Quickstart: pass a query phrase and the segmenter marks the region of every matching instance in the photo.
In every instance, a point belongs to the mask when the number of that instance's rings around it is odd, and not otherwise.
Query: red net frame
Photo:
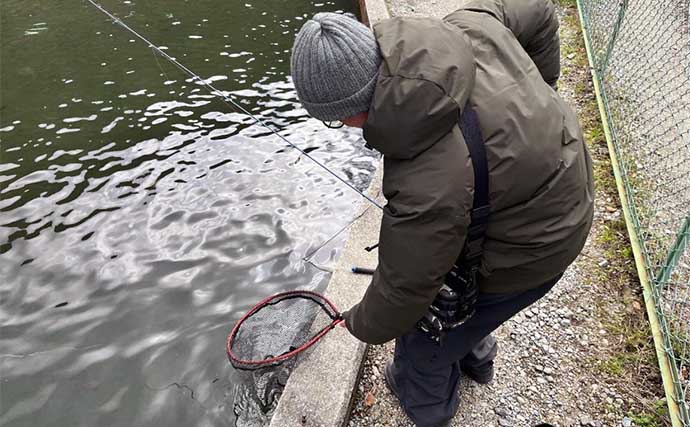
[[[259,302],[240,318],[233,328],[226,341],[226,350],[228,358],[233,367],[243,370],[252,370],[270,366],[275,366],[287,360],[308,349],[339,324],[343,321],[342,315],[331,301],[319,294],[311,291],[298,290],[279,293],[266,298]],[[330,318],[331,322],[322,328],[303,344],[280,355],[272,357],[254,360],[243,359],[234,353],[233,347],[236,343],[236,339],[242,325],[249,319],[263,309],[277,304],[284,301],[297,298],[310,300],[319,306],[324,313]]]

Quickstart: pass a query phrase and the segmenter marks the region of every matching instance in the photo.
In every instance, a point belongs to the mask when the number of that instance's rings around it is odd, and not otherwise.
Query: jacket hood
[[[378,23],[373,27],[382,57],[382,61],[372,103],[367,122],[364,127],[364,136],[368,144],[389,158],[402,159],[413,158],[450,132],[457,123],[459,115],[467,101],[474,85],[475,73],[475,64],[469,41],[460,29],[437,19],[429,18],[395,18]]]

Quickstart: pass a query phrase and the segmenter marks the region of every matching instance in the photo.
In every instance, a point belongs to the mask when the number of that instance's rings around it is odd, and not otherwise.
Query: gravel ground
[[[494,382],[483,387],[463,378],[461,389],[461,405],[452,426],[494,427],[529,426],[545,421],[558,426],[634,426],[647,427],[669,425],[663,416],[663,392],[639,293],[639,286],[633,269],[615,187],[611,180],[608,155],[598,127],[598,117],[577,18],[577,10],[571,5],[560,8],[563,76],[559,82],[561,95],[577,110],[589,139],[597,176],[597,206],[593,231],[583,253],[549,295],[501,327],[496,333],[500,347]],[[385,384],[383,373],[384,365],[392,358],[393,342],[370,347],[351,415],[349,426],[412,426]],[[457,7],[458,1],[395,0],[388,3],[392,15],[444,15]]]
[[[390,13],[392,17],[401,16],[431,16],[442,17],[460,8],[464,0],[397,0],[393,1],[387,0]]]

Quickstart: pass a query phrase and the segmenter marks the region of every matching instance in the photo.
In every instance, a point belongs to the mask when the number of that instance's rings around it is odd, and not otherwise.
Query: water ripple
[[[245,114],[230,109],[191,80],[87,6],[39,5],[37,0],[3,0],[1,8],[13,18],[3,30],[3,71],[7,89],[3,95],[0,128],[0,314],[2,333],[0,360],[4,376],[0,405],[0,424],[9,426],[86,425],[130,426],[135,425],[226,425],[235,419],[235,405],[247,409],[238,422],[253,422],[245,416],[258,410],[244,402],[238,375],[230,369],[224,354],[225,337],[233,322],[259,298],[290,288],[321,289],[329,275],[302,260],[350,222],[361,198]],[[108,7],[154,40],[164,41],[168,50],[249,111],[360,189],[366,188],[378,159],[363,146],[359,131],[332,130],[309,118],[299,104],[287,71],[292,36],[306,17],[318,11],[350,7],[350,1],[290,2],[268,0],[237,9],[209,2],[191,8],[162,0],[111,2]],[[340,240],[336,239],[314,255],[315,264],[329,266],[337,256]]]

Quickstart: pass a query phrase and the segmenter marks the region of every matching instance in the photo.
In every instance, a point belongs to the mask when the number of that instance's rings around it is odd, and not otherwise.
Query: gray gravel
[[[461,0],[399,0],[395,1],[387,1],[390,13],[392,17],[399,16],[431,16],[442,17],[458,9],[464,1]]]

